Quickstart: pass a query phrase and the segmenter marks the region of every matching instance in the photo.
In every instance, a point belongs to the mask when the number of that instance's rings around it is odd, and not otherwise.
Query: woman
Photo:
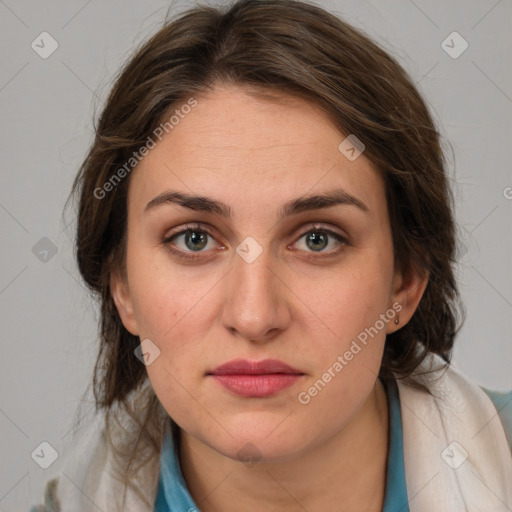
[[[438,133],[422,98],[397,62],[357,30],[315,6],[290,0],[241,0],[224,9],[198,6],[166,25],[137,52],[117,79],[97,126],[96,138],[73,186],[79,198],[76,246],[79,269],[86,283],[101,299],[101,345],[94,376],[98,421],[69,457],[64,470],[46,486],[45,504],[32,510],[176,511],[331,510],[356,511],[509,510],[512,506],[511,420],[504,412],[511,395],[486,392],[448,364],[459,324],[459,296],[453,273],[455,233],[452,205]]]

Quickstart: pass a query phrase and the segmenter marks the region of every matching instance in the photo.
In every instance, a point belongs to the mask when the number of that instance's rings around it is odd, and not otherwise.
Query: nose
[[[265,343],[271,341],[281,332],[286,329],[291,317],[287,300],[287,287],[277,271],[277,264],[272,264],[269,250],[265,249],[254,261],[249,262],[237,254],[233,257],[233,267],[226,277],[227,281],[222,317],[223,324],[233,335],[254,343]]]

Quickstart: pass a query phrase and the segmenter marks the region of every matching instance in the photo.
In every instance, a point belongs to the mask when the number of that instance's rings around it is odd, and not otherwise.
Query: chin
[[[243,419],[245,421],[227,422],[223,424],[227,431],[221,429],[222,433],[210,430],[204,431],[198,436],[199,440],[208,445],[213,449],[225,456],[245,463],[249,466],[259,462],[281,462],[294,458],[307,448],[307,441],[299,432],[308,432],[309,429],[299,426],[290,421],[286,426],[286,414],[277,421],[275,415],[265,420],[260,414],[256,417]]]
[[[265,439],[261,440],[235,439],[226,447],[226,451],[219,451],[224,455],[232,459],[243,463],[249,467],[258,463],[273,463],[284,462],[296,458],[305,447],[293,442],[285,444],[281,442],[270,441]]]

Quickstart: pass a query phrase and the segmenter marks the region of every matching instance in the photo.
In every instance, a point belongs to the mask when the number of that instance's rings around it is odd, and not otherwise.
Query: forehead
[[[174,116],[175,124],[148,153],[132,173],[129,197],[132,207],[141,212],[149,200],[167,189],[183,191],[188,194],[215,196],[221,201],[233,205],[234,216],[241,207],[255,209],[279,207],[290,198],[342,188],[374,209],[385,200],[383,183],[379,174],[364,153],[352,162],[338,148],[346,137],[318,107],[304,100],[287,96],[272,100],[253,97],[238,87],[218,88],[208,95],[196,97],[197,105],[192,109],[185,109],[189,113]],[[181,106],[175,105],[169,115],[173,115]]]

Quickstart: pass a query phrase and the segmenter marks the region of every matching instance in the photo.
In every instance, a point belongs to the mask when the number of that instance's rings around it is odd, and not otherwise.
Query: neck
[[[183,431],[180,437],[180,455],[182,471],[192,496],[203,512],[238,512],[258,510],[264,512],[268,511],[341,510],[345,512],[376,512],[382,510],[385,491],[387,461],[389,420],[386,394],[381,381],[377,379],[375,386],[361,408],[343,430],[323,444],[291,461],[272,463],[259,462],[251,467],[220,454]]]

